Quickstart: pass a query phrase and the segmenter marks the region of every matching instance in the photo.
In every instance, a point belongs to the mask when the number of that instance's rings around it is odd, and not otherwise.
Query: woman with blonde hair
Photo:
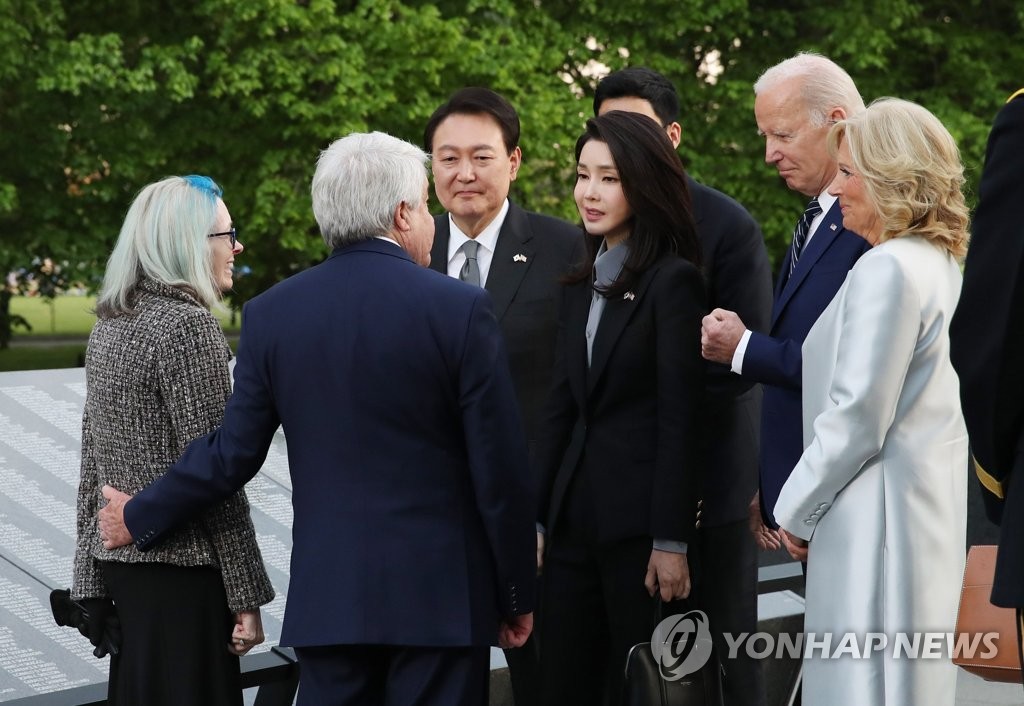
[[[804,453],[783,488],[774,512],[792,555],[807,560],[805,632],[804,668],[803,699],[808,706],[953,705],[956,675],[944,637],[954,626],[965,554],[967,437],[959,401],[958,379],[949,360],[949,325],[962,282],[958,260],[966,251],[968,213],[962,193],[963,169],[955,141],[935,116],[919,105],[899,99],[880,99],[859,114],[834,125],[828,144],[840,168],[829,190],[839,198],[845,227],[862,235],[874,247],[854,266],[842,288],[811,330],[803,346]],[[941,634],[940,647],[931,646]]]
[[[78,497],[78,535],[72,594],[88,608],[90,640],[99,645],[107,617],[116,611],[121,623],[121,646],[111,662],[107,704],[193,704],[242,706],[238,657],[263,640],[259,606],[269,602],[274,594],[259,552],[244,490],[196,518],[160,547],[143,555],[132,545],[106,551],[96,523],[105,483],[136,493],[166,471],[191,441],[219,425],[230,391],[229,348],[212,309],[233,283],[232,261],[243,249],[218,185],[206,176],[170,177],[142,189],[130,207],[107,268],[86,353],[87,392],[82,429],[81,476]]]

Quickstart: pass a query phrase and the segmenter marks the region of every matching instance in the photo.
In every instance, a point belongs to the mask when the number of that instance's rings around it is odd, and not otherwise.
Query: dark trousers
[[[541,649],[541,703],[545,706],[562,706],[566,704],[617,705],[623,689],[625,661],[630,648],[637,643],[649,641],[655,624],[653,603],[644,586],[644,579],[651,552],[651,538],[643,537],[591,546],[554,541],[545,561],[543,589],[544,613],[540,631]]]
[[[561,518],[549,540],[542,576],[542,597],[543,613],[540,625],[541,705],[546,706],[564,706],[568,704],[618,705],[623,690],[625,661],[630,648],[637,643],[649,641],[655,624],[654,602],[647,592],[644,581],[652,549],[651,537],[638,537],[614,541],[596,541],[599,518],[595,517],[588,502],[584,478],[577,477],[565,498]]]
[[[103,562],[104,579],[118,612],[122,631],[120,654],[111,660],[107,703],[113,706],[179,706],[183,704],[200,704],[212,706],[241,706],[243,702],[238,658],[228,652],[233,619],[227,607],[227,600],[219,570],[209,567],[182,567],[168,564]]]
[[[489,678],[489,646],[455,647],[418,647],[375,645],[336,645],[338,646],[295,647],[301,673],[296,706],[487,706]]]
[[[690,550],[692,572],[694,576],[694,606],[707,614],[716,650],[723,669],[723,693],[725,706],[764,706],[766,702],[765,684],[760,662],[752,658],[741,648],[734,659],[729,659],[728,645],[722,634],[754,633],[758,630],[757,603],[757,547],[745,520],[715,527],[702,527],[697,533],[696,546]]]

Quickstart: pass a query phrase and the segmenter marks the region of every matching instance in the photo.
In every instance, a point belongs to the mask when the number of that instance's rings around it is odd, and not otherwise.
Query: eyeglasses
[[[238,238],[238,231],[237,227],[232,227],[231,230],[209,234],[208,237],[211,238],[225,236],[230,236],[230,245],[232,249],[234,249]]]

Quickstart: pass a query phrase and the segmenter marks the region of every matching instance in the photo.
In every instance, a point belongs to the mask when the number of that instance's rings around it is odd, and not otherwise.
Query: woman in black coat
[[[536,456],[541,486],[538,545],[543,578],[543,614],[540,627],[542,704],[618,702],[627,652],[634,643],[648,641],[655,623],[654,594],[666,601],[687,597],[691,588],[686,550],[694,530],[698,503],[696,423],[703,390],[700,326],[706,307],[698,244],[684,169],[665,132],[647,116],[615,111],[590,120],[576,145],[577,177],[574,195],[588,237],[586,265],[564,287],[554,379]]]

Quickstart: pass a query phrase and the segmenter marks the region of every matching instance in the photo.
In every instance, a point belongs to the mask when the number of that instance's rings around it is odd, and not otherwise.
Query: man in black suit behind
[[[448,212],[435,217],[435,237],[431,254],[431,268],[485,288],[490,293],[507,348],[513,383],[532,455],[540,411],[548,393],[553,365],[557,323],[556,299],[561,277],[582,259],[582,229],[560,220],[523,210],[508,199],[511,182],[516,180],[522,157],[519,145],[520,125],[516,111],[506,99],[489,89],[473,87],[459,90],[434,112],[425,127],[424,146],[431,153],[435,193]],[[537,701],[537,646],[532,639],[523,648],[506,651],[516,706],[529,706]]]
[[[731,374],[727,366],[709,363],[706,378],[702,488],[702,502],[696,544],[693,548],[696,604],[707,613],[720,655],[728,654],[721,634],[757,631],[757,549],[748,532],[748,504],[758,485],[758,462],[761,386]],[[718,307],[743,312],[742,317],[753,330],[768,331],[772,301],[771,270],[759,225],[739,203],[724,194],[688,178],[703,261],[709,310]],[[594,99],[595,115],[617,110],[644,114],[661,124],[675,147],[680,144],[679,101],[674,85],[663,75],[644,67],[632,67],[611,73],[598,84]],[[725,664],[724,691],[726,706],[764,704],[765,696],[760,664],[741,653]]]
[[[988,516],[1001,527],[991,603],[999,606],[1016,608],[1018,625],[1024,625],[1024,477],[1024,367],[1020,364],[1024,353],[1024,240],[1020,223],[1020,209],[1024,194],[1024,170],[1020,161],[1024,148],[1024,88],[1012,95],[993,122],[979,188],[979,202],[972,221],[972,238],[965,265],[963,289],[950,329],[951,358],[960,378],[962,405]]]

